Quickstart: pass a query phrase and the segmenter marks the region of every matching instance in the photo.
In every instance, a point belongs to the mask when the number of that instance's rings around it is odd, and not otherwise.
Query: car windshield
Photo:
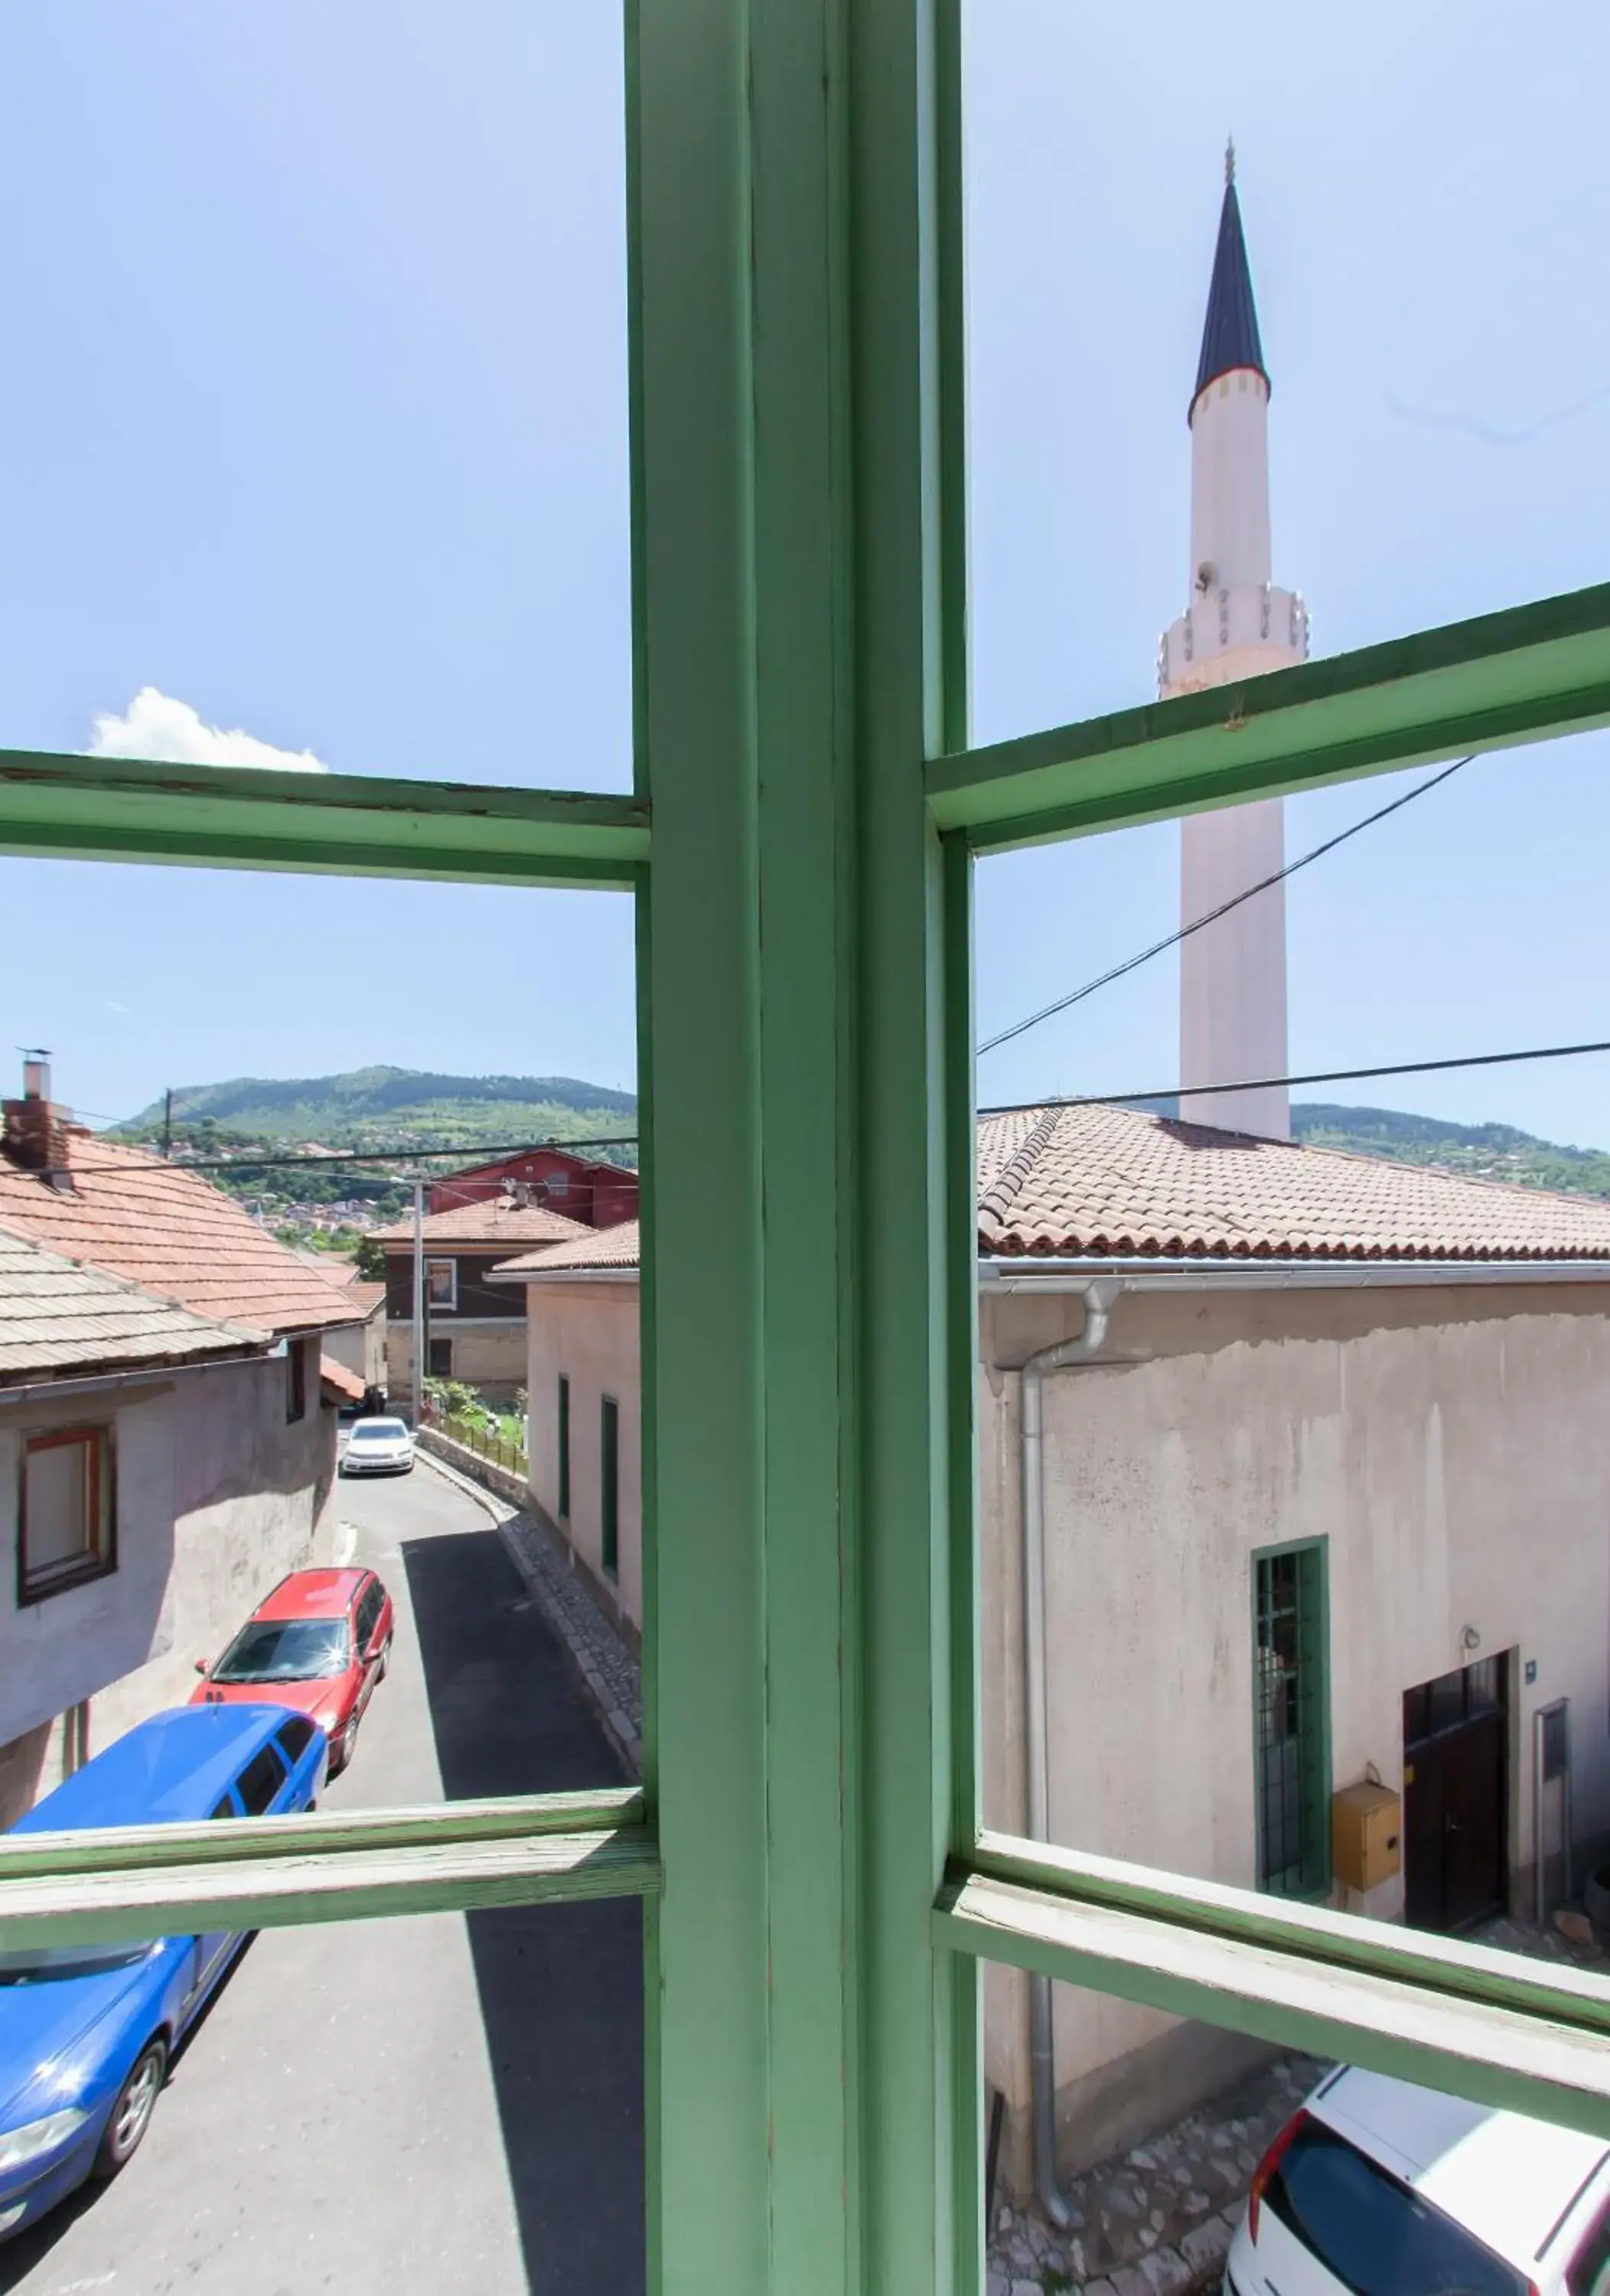
[[[332,1620],[254,1620],[241,1632],[212,1671],[213,1681],[232,1684],[285,1682],[325,1677],[341,1673],[348,1662],[347,1629],[344,1618]]]
[[[0,1987],[20,1986],[80,1977],[133,1964],[154,1950],[151,1941],[121,1941],[100,1945],[46,1946],[0,1954]]]
[[[354,1428],[351,1439],[356,1442],[369,1441],[395,1441],[405,1436],[406,1429],[401,1421],[387,1420],[361,1423]]]
[[[1319,2120],[1308,2120],[1285,2152],[1264,2194],[1264,2204],[1354,2296],[1528,2296],[1526,2278],[1452,2220]]]

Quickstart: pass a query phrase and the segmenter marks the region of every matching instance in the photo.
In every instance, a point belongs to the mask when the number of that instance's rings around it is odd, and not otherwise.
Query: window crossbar
[[[1499,2106],[1524,2112],[1610,2138],[1610,1987],[1582,1972],[1475,1945],[1409,1932],[1390,1925],[987,1833],[968,1859],[952,1861],[933,1912],[936,1942],[952,1951],[1018,1967]]]
[[[1586,730],[1610,722],[1610,585],[1601,585],[1218,687],[936,758],[927,772],[930,809],[940,829],[963,832],[980,853],[1166,817],[1218,804],[1296,791],[1343,780]]]
[[[639,1788],[367,1812],[355,1816],[328,1812],[233,1822],[28,1835],[0,1841],[0,1951],[223,1928],[251,1929],[515,1904],[560,1903],[657,1894],[661,1880],[657,1841]]]
[[[182,766],[0,750],[0,851],[12,855],[510,884],[630,889],[649,853],[649,805],[637,797],[251,767]]]

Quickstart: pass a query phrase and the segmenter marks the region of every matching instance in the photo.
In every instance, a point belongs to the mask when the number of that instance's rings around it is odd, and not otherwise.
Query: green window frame
[[[642,1788],[437,1808],[0,1841],[0,1947],[635,1894],[644,1899],[649,2288],[666,2296],[980,2296],[984,2248],[978,1964],[1000,1961],[1610,2135],[1610,1999],[1588,1975],[980,1829],[973,1420],[976,1294],[970,933],[975,856],[1610,723],[1610,586],[1591,588],[1234,685],[974,749],[967,724],[959,0],[627,0],[635,787],[621,796],[0,752],[0,851],[25,855],[625,890],[637,903],[642,1194],[644,1756]]]
[[[560,1520],[568,1520],[570,1513],[570,1382],[567,1374],[559,1374],[556,1390],[557,1512]]]
[[[603,1574],[613,1582],[618,1578],[619,1513],[619,1410],[617,1399],[607,1396],[601,1398],[600,1424],[600,1477],[601,1562]]]
[[[1325,1896],[1330,1883],[1330,1685],[1327,1541],[1320,1538],[1257,1550],[1252,1557],[1254,1775],[1257,1887],[1274,1894],[1311,1898]]]

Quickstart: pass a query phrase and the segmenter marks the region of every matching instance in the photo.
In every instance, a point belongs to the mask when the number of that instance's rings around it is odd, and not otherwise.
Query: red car
[[[387,1671],[394,1628],[393,1605],[380,1580],[365,1568],[298,1570],[283,1579],[263,1602],[217,1662],[197,1661],[204,1678],[191,1703],[274,1702],[307,1713],[322,1725],[329,1737],[331,1775],[346,1768],[353,1756],[361,1719],[373,1690]]]

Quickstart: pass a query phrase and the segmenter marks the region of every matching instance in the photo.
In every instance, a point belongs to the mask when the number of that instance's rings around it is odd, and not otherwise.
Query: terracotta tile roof
[[[177,1301],[198,1314],[276,1333],[349,1324],[359,1320],[346,1289],[306,1266],[204,1177],[144,1151],[72,1128],[65,1134],[66,1157],[75,1186],[61,1192],[0,1154],[0,1230],[26,1238],[63,1256],[129,1280],[160,1298]]]
[[[489,1198],[426,1216],[423,1225],[426,1245],[454,1243],[506,1250],[561,1241],[594,1233],[582,1223],[543,1207],[520,1208],[502,1198]],[[380,1242],[390,1247],[413,1243],[412,1219],[373,1232]]]
[[[384,1283],[352,1278],[341,1287],[365,1320],[387,1298],[387,1287]]]
[[[363,1379],[329,1356],[322,1356],[320,1363],[321,1390],[324,1400],[337,1404],[362,1402],[366,1390]]]
[[[978,1137],[979,1249],[992,1255],[1140,1255],[1464,1261],[1610,1259],[1610,1202],[1461,1177],[1381,1159],[1237,1134],[1108,1106],[1050,1106],[983,1120]]]
[[[104,1368],[123,1370],[237,1357],[267,1350],[269,1334],[206,1318],[118,1276],[72,1262],[20,1237],[0,1233],[0,1386],[42,1375],[83,1374]]]
[[[555,1245],[503,1264],[492,1272],[497,1276],[550,1274],[609,1268],[636,1269],[640,1262],[640,1223],[633,1219],[604,1230],[586,1232],[579,1240]]]

